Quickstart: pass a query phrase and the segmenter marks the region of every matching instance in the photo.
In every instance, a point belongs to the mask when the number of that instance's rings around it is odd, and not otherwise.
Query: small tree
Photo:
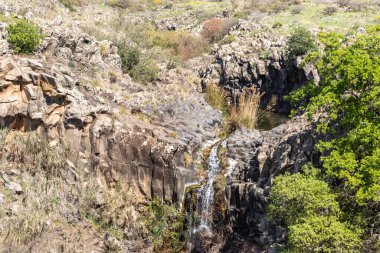
[[[22,53],[25,54],[31,54],[35,52],[42,41],[44,37],[39,27],[31,22],[25,19],[18,19],[13,23],[9,24],[6,29],[8,33],[8,41],[12,46],[16,54]]]
[[[316,47],[314,39],[311,33],[306,28],[302,27],[299,27],[295,29],[295,30],[289,38],[287,45],[288,49],[287,55],[288,53],[288,59],[291,60],[295,59],[297,56],[301,56],[304,55],[313,50],[315,50]]]

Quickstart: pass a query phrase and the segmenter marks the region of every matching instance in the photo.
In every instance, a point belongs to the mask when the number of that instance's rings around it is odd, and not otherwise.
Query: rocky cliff
[[[229,221],[237,232],[243,235],[249,235],[254,241],[260,245],[269,245],[281,242],[286,235],[284,230],[280,227],[274,228],[267,226],[265,218],[267,199],[274,177],[285,172],[295,173],[300,170],[303,165],[309,162],[318,160],[318,154],[314,149],[314,145],[317,139],[313,136],[311,128],[307,121],[301,117],[286,124],[281,125],[269,131],[245,130],[238,130],[227,139],[227,151],[226,155],[231,166],[228,171],[229,179],[229,183],[226,189],[227,202],[229,206],[228,217]]]
[[[318,81],[318,72],[310,65],[301,65],[302,59],[298,58],[295,62],[293,61],[289,62],[285,54],[286,44],[287,38],[280,35],[276,36],[269,33],[259,33],[260,29],[264,29],[259,25],[252,27],[246,27],[238,24],[230,34],[238,38],[237,41],[227,45],[215,46],[211,54],[212,56],[210,63],[205,69],[200,70],[200,74],[204,86],[211,83],[217,84],[230,92],[232,100],[236,103],[237,97],[244,87],[255,87],[263,94],[261,102],[261,107],[282,113],[289,113],[291,108],[289,104],[284,100],[284,96],[309,81],[314,80]],[[256,31],[261,35],[256,35],[252,37],[247,37],[240,32],[247,29],[252,32]]]

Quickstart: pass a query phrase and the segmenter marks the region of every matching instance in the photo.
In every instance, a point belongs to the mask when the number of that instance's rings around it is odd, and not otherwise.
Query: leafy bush
[[[152,82],[156,80],[158,75],[159,70],[155,63],[152,60],[148,59],[143,59],[136,65],[131,69],[130,74],[134,80],[144,83]]]
[[[35,52],[42,41],[44,37],[39,27],[30,21],[23,19],[16,19],[15,23],[9,24],[6,29],[8,33],[8,41],[12,46],[15,52],[16,53],[31,54]]]
[[[363,204],[367,201],[380,201],[379,191],[380,187],[378,183],[380,179],[380,174],[378,173],[380,148],[380,128],[379,109],[380,99],[378,95],[380,90],[380,62],[378,53],[380,25],[368,29],[369,33],[352,38],[348,46],[341,44],[343,36],[335,33],[321,34],[320,38],[325,46],[324,53],[316,62],[321,80],[318,86],[311,84],[300,89],[292,94],[293,102],[303,101],[300,110],[307,110],[309,116],[318,112],[320,116],[316,122],[318,132],[334,134],[335,138],[327,142],[320,142],[319,149],[330,152],[324,159],[324,167],[329,175],[341,179],[344,184],[356,192],[356,200],[359,204]],[[336,134],[339,128],[340,134]]]
[[[136,47],[129,47],[124,44],[118,44],[118,51],[121,58],[122,64],[122,68],[125,73],[129,73],[134,67],[140,63],[141,55],[141,54],[140,50]]]
[[[350,253],[358,252],[362,252],[361,247],[362,242],[356,232],[351,230],[344,224],[338,221],[335,217],[323,216],[315,216],[307,219],[303,222],[289,227],[289,242],[291,249],[296,252],[352,252]]]
[[[340,212],[338,203],[335,198],[327,183],[316,178],[313,174],[307,175],[298,173],[291,175],[287,174],[274,178],[274,185],[270,197],[270,204],[268,207],[269,215],[270,219],[281,224],[293,225],[310,216],[322,215],[325,216],[331,216],[338,215]]]
[[[166,205],[159,200],[155,199],[150,204],[148,208],[147,226],[149,230],[154,246],[155,252],[182,252],[182,251],[186,245],[185,238],[185,227],[186,221],[184,215],[179,212],[176,208],[168,205]]]
[[[275,22],[272,27],[272,28],[276,29],[277,28],[281,28],[282,27],[282,23],[280,22]]]
[[[288,53],[287,51],[288,59],[292,60],[298,56],[300,56],[304,55],[313,50],[316,48],[314,39],[311,33],[306,28],[300,27],[295,29],[295,30],[290,37],[287,44],[288,49],[287,47]]]
[[[379,240],[370,236],[379,233],[380,224],[378,219],[380,196],[380,175],[379,171],[380,163],[380,70],[379,47],[380,25],[367,27],[367,33],[365,34],[348,37],[335,33],[320,33],[320,40],[324,45],[323,54],[314,55],[308,59],[317,67],[320,77],[318,85],[311,83],[292,93],[291,98],[292,105],[298,105],[298,111],[307,113],[314,124],[318,133],[329,136],[329,139],[318,143],[317,148],[321,151],[323,164],[322,165],[325,176],[335,189],[346,220],[360,227],[363,231],[363,238],[366,243],[366,252],[371,252],[372,242]],[[377,242],[376,250],[372,252],[378,252],[379,245]],[[346,43],[341,43],[344,38]]]
[[[347,225],[340,221],[341,210],[335,196],[329,187],[327,183],[317,178],[315,171],[311,170],[305,174],[297,173],[292,175],[288,174],[282,175],[275,178],[273,187],[269,197],[270,203],[268,208],[269,212],[269,221],[286,226],[289,229],[288,246],[293,252],[360,252],[362,244],[359,231],[349,229]]]

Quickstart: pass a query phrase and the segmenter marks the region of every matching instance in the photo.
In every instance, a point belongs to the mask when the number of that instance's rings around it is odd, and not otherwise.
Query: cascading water
[[[198,198],[198,208],[200,217],[200,221],[199,225],[195,229],[195,231],[204,231],[210,233],[212,232],[212,207],[214,196],[214,188],[213,184],[215,179],[219,174],[221,170],[220,161],[218,154],[218,149],[219,145],[215,145],[212,149],[207,160],[207,165],[208,165],[207,169],[208,175],[206,183],[202,185],[199,191]]]

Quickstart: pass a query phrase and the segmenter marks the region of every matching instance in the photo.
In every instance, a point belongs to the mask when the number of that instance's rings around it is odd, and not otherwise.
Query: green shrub
[[[185,216],[178,211],[175,207],[164,204],[162,201],[155,199],[148,205],[147,226],[154,246],[155,252],[182,252],[185,246],[186,246],[185,237],[186,230],[185,229],[186,221]]]
[[[268,219],[270,222],[287,227],[289,229],[288,244],[288,248],[293,252],[361,252],[362,243],[360,230],[352,229],[353,225],[349,227],[339,220],[342,213],[338,203],[334,194],[330,189],[327,183],[319,179],[315,170],[310,170],[305,174],[297,173],[292,175],[288,174],[282,175],[275,178],[273,187],[269,198],[270,204],[268,207],[269,212]]]
[[[329,216],[338,215],[340,211],[338,203],[335,198],[327,183],[318,179],[313,175],[304,175],[300,173],[295,174],[287,174],[279,176],[274,179],[274,185],[270,197],[270,205],[268,206],[269,216],[270,219],[281,224],[293,225],[310,216],[321,215]]]
[[[30,54],[34,53],[42,41],[44,37],[39,27],[31,22],[27,20],[23,19],[18,19],[13,23],[8,25],[6,29],[8,33],[8,41],[12,46],[16,54],[22,53],[25,54]]]
[[[361,252],[361,247],[362,243],[359,237],[355,231],[350,230],[345,224],[338,221],[335,217],[323,216],[317,216],[309,218],[303,222],[289,227],[289,244],[293,252],[352,252],[350,253]]]
[[[342,43],[343,35],[334,33],[320,34],[320,40],[325,45],[324,54],[319,56],[319,59],[315,60],[321,80],[318,86],[312,83],[292,93],[292,104],[298,103],[298,108],[304,111],[306,110],[310,116],[318,114],[319,116],[315,122],[318,132],[334,136],[330,141],[320,142],[318,146],[325,156],[323,166],[328,175],[340,180],[343,185],[350,188],[357,195],[353,198],[359,205],[380,201],[379,186],[380,175],[378,171],[380,160],[380,125],[379,108],[380,72],[379,45],[380,26],[368,27],[368,33],[350,38],[345,38],[350,42],[346,44]]]
[[[288,52],[287,52],[289,61],[290,60],[292,60],[298,56],[301,56],[306,54],[311,51],[315,50],[316,47],[314,39],[311,33],[306,28],[302,27],[299,27],[295,29],[295,30],[289,38],[287,46],[288,48]]]
[[[124,44],[118,44],[118,51],[121,58],[122,64],[122,68],[125,73],[130,73],[130,72],[134,67],[140,63],[141,54],[140,50],[136,47],[129,47]]]
[[[155,81],[157,78],[159,70],[155,63],[152,60],[148,59],[142,59],[137,65],[133,67],[129,73],[132,77],[135,80],[139,82],[146,83]]]

